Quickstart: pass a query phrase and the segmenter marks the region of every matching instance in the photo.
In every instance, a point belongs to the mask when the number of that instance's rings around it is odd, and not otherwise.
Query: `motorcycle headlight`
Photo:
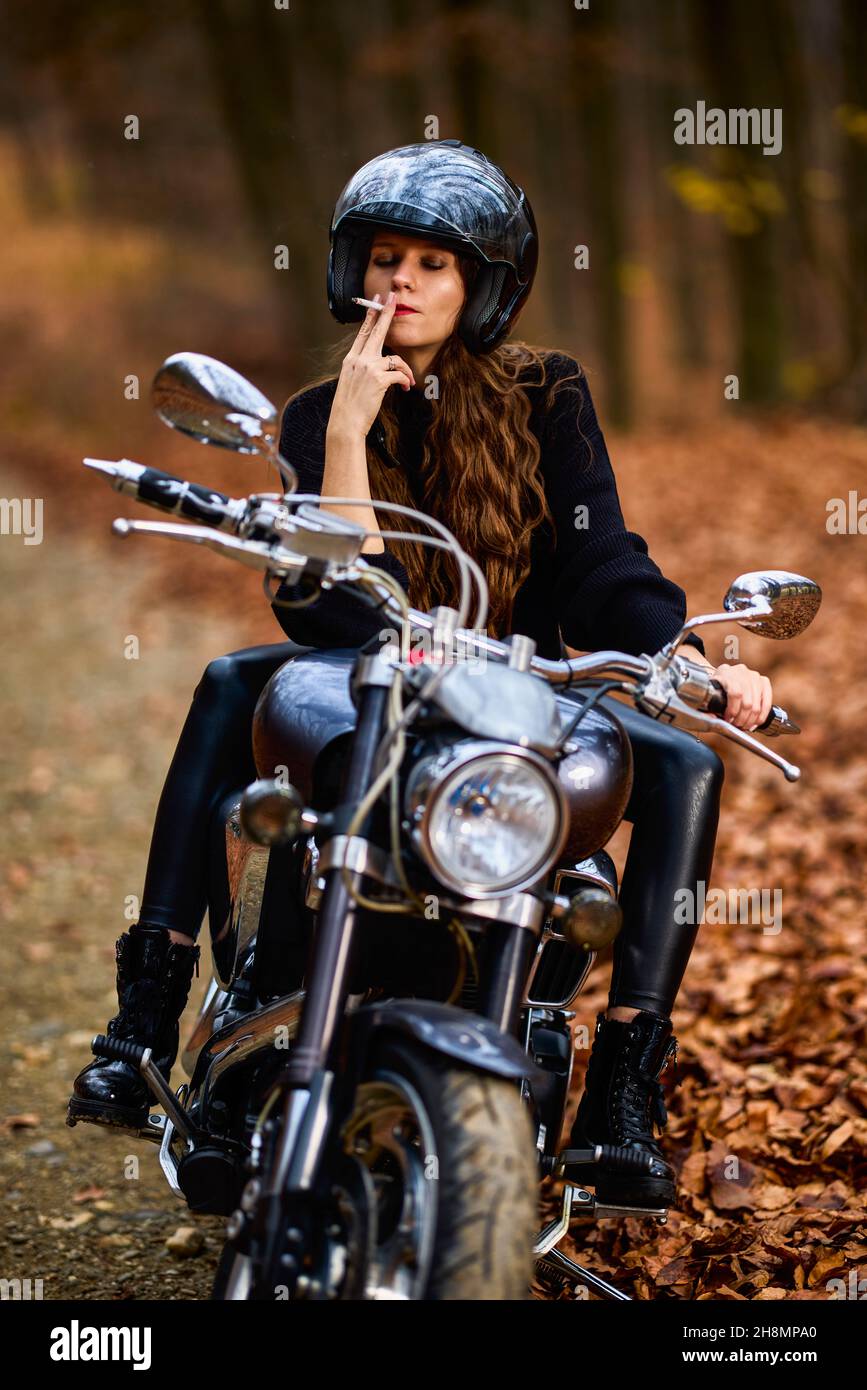
[[[553,864],[563,846],[569,825],[566,798],[553,769],[535,751],[495,745],[464,745],[416,767],[407,789],[415,842],[436,877],[465,896],[490,897],[525,887],[539,879]]]

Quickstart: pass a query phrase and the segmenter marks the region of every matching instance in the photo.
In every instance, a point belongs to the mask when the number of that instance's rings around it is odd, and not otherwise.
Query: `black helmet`
[[[416,233],[478,259],[480,267],[456,329],[471,353],[491,351],[506,333],[532,288],[538,257],[537,231],[532,209],[524,192],[498,167],[477,150],[455,139],[421,142],[390,150],[368,162],[352,176],[338,199],[331,222],[328,273],[328,302],[330,311],[341,324],[362,320],[366,311],[350,301],[362,293],[374,225],[388,225],[405,233]]]

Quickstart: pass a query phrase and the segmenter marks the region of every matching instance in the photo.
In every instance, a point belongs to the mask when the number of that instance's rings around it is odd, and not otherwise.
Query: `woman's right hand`
[[[354,341],[343,362],[329,418],[328,428],[345,434],[366,436],[377,416],[386,390],[391,386],[400,384],[405,391],[415,385],[414,375],[408,364],[397,354],[382,356],[382,349],[394,313],[397,297],[393,290],[386,299],[386,307],[381,310],[369,309]],[[388,370],[389,359],[396,370]],[[373,297],[379,301],[379,294]]]

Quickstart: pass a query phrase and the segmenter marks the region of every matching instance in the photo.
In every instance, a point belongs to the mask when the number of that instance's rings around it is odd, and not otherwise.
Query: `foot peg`
[[[185,1113],[178,1105],[174,1095],[152,1059],[152,1049],[136,1043],[112,1038],[105,1035],[97,1035],[93,1041],[91,1049],[95,1056],[124,1062],[137,1067],[148,1086],[156,1102],[162,1106],[175,1131],[190,1144],[194,1139],[194,1132]]]
[[[553,1159],[550,1169],[550,1175],[556,1178],[570,1178],[570,1170],[578,1176],[575,1170],[581,1169],[580,1176],[588,1180],[592,1175],[584,1170],[597,1164],[605,1164],[608,1169],[626,1173],[639,1174],[650,1173],[653,1168],[653,1159],[651,1155],[630,1148],[599,1144],[592,1148],[563,1150]]]
[[[585,1178],[592,1181],[592,1168],[604,1162],[608,1170],[614,1169],[627,1173],[645,1173],[651,1170],[653,1161],[651,1155],[609,1145],[597,1145],[587,1149],[567,1149],[547,1161],[546,1175],[565,1182],[560,1213],[540,1232],[533,1249],[538,1269],[545,1276],[564,1282],[572,1281],[582,1283],[604,1298],[616,1301],[631,1301],[630,1297],[585,1267],[577,1264],[556,1248],[569,1231],[570,1225],[578,1218],[602,1219],[632,1217],[651,1217],[659,1224],[665,1224],[668,1212],[666,1207],[655,1208],[598,1202],[593,1193],[582,1188],[571,1174],[579,1170]]]
[[[564,1150],[550,1161],[548,1174],[556,1180],[565,1181],[564,1204],[570,1206],[572,1216],[589,1215],[596,1218],[641,1215],[653,1216],[660,1223],[665,1223],[668,1207],[650,1207],[631,1204],[602,1203],[579,1185],[579,1180],[593,1182],[593,1170],[597,1165],[604,1164],[608,1172],[615,1171],[631,1174],[646,1174],[652,1171],[654,1161],[652,1155],[628,1148],[600,1144],[592,1148]]]

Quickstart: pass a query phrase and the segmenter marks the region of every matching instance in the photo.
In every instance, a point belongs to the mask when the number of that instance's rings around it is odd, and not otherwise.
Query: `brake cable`
[[[582,705],[572,722],[561,734],[561,741],[564,745],[572,735],[577,726],[589,711],[594,708],[605,694],[614,689],[625,690],[629,687],[626,682],[615,680],[604,680],[597,685],[589,699]]]

